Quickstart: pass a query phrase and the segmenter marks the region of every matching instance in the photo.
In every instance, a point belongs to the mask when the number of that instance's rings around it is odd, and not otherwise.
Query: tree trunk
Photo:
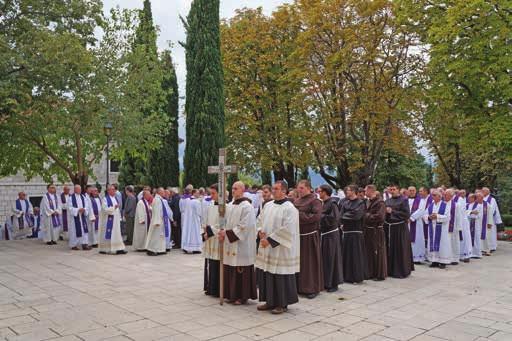
[[[80,185],[82,189],[82,193],[85,193],[85,189],[88,183],[88,175],[84,174],[74,174],[74,176],[70,179],[74,185]]]
[[[261,177],[262,185],[267,184],[269,185],[272,184],[272,175],[271,171],[266,170],[262,170],[261,173]]]

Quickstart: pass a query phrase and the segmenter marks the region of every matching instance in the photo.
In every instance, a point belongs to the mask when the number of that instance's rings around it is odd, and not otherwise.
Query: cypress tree
[[[207,174],[207,166],[218,164],[218,149],[224,146],[224,106],[223,73],[221,60],[220,43],[219,0],[193,0],[190,11],[184,24],[187,32],[187,38],[184,46],[186,50],[186,66],[187,70],[186,85],[186,146],[184,159],[185,175],[185,183],[190,183],[197,187],[202,186],[207,186],[216,181],[217,176]]]
[[[132,50],[133,60],[128,67],[132,70],[131,74],[137,82],[137,74],[141,72],[153,72],[159,65],[156,39],[157,41],[157,34],[156,29],[153,23],[151,4],[150,0],[144,0],[143,9],[139,11],[139,23],[136,29]],[[119,181],[125,185],[140,185],[147,184],[148,178],[145,174],[147,174],[147,165],[146,158],[141,155],[136,155],[125,154],[120,166],[120,170]],[[140,110],[145,116],[149,116],[152,112],[161,111],[161,104],[149,103],[141,99],[141,105]],[[134,91],[133,96],[146,96],[143,94],[153,92],[155,84],[136,84]]]
[[[179,98],[177,78],[170,51],[163,51],[161,59],[162,69],[164,76],[162,84],[162,88],[166,95],[166,101],[165,112],[168,117],[169,124],[167,128],[164,132],[164,136],[162,140],[162,148],[151,152],[148,162],[148,172],[151,178],[150,185],[156,187],[179,186],[179,167],[178,150],[179,142],[178,129],[179,107]]]

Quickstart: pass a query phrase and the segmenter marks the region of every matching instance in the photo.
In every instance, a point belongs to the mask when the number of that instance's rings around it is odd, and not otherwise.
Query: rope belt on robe
[[[321,237],[322,236],[335,232],[339,230],[338,228],[335,228],[331,230],[323,233],[321,233]]]
[[[318,231],[312,231],[312,232],[301,234],[300,235],[301,237],[304,236],[312,235],[318,233]]]
[[[406,224],[406,222],[404,221],[399,222],[391,223],[385,221],[384,224],[389,226],[388,232],[387,247],[389,250],[390,248],[391,232],[391,228],[389,227],[403,224]]]

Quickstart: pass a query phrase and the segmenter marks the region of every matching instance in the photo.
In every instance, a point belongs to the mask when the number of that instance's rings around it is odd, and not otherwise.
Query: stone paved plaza
[[[512,244],[500,243],[498,252],[491,257],[443,270],[419,266],[410,279],[401,280],[391,279],[382,282],[368,281],[361,285],[343,285],[341,291],[331,294],[323,293],[314,300],[302,299],[285,314],[276,317],[267,312],[257,312],[255,301],[246,306],[218,305],[218,300],[205,296],[202,291],[203,261],[201,255],[185,255],[178,250],[162,257],[149,257],[144,254],[132,252],[123,256],[100,255],[94,251],[69,251],[62,243],[55,247],[48,247],[36,241],[0,242],[0,339],[13,340],[108,340],[112,341],[131,340],[290,340],[294,341],[309,340],[409,340],[422,341],[451,340],[512,341]]]

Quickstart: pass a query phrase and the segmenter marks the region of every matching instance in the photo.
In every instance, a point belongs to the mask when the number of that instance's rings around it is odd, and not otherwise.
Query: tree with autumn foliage
[[[308,118],[297,96],[301,90],[301,82],[293,78],[291,56],[296,47],[296,38],[300,29],[295,22],[294,6],[282,6],[269,17],[264,15],[261,8],[239,10],[234,17],[224,22],[221,27],[223,64],[224,68],[226,103],[226,133],[229,137],[228,142],[235,162],[243,165],[246,171],[255,173],[259,171],[268,182],[269,177],[268,172],[272,171],[275,179],[285,179],[290,186],[294,186],[298,171],[311,163],[311,154],[304,148],[307,141],[312,139],[313,134],[308,128]]]
[[[318,1],[301,0],[296,2],[296,10],[301,31],[297,39],[294,55],[296,63],[295,70],[303,81],[302,97],[307,110],[310,114],[312,127],[318,134],[308,147],[313,150],[316,167],[327,182],[336,187],[342,187],[353,182],[363,185],[373,182],[382,150],[388,149],[404,154],[412,154],[417,146],[407,131],[408,119],[407,109],[402,106],[409,93],[408,80],[413,77],[422,61],[422,56],[412,51],[418,42],[416,34],[406,31],[396,20],[393,2],[385,0],[340,0]]]

